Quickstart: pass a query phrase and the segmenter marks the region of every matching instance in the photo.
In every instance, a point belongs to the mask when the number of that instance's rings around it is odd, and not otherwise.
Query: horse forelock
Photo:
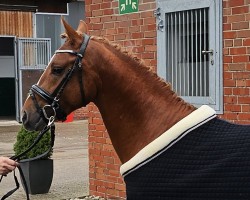
[[[65,39],[68,40],[69,38],[67,34],[68,33],[63,33],[60,35],[61,39]],[[77,35],[84,36],[82,35],[84,34],[79,31],[75,31],[79,34]]]

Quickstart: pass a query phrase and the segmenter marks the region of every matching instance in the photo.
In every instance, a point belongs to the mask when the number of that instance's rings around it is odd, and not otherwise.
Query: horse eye
[[[52,69],[52,73],[55,75],[60,75],[64,70],[64,69],[60,67],[56,67]]]

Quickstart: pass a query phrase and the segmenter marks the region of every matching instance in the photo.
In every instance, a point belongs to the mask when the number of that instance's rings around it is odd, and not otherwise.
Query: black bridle
[[[59,84],[52,94],[49,93],[42,88],[36,84],[31,87],[29,94],[33,100],[36,107],[39,112],[41,117],[43,118],[46,123],[53,123],[55,119],[56,118],[61,121],[65,121],[67,116],[65,112],[61,109],[59,102],[61,95],[64,91],[65,87],[75,71],[78,71],[78,76],[81,94],[81,98],[83,102],[83,106],[86,106],[85,94],[83,89],[82,60],[84,54],[90,38],[88,35],[84,34],[84,38],[79,52],[76,52],[72,50],[58,50],[54,53],[56,54],[61,53],[68,53],[76,56],[76,59],[72,68],[70,68],[65,76]],[[38,95],[45,100],[48,104],[41,108],[38,103],[34,94]]]
[[[42,130],[34,141],[32,145],[23,152],[17,155],[10,157],[10,159],[21,162],[25,162],[40,159],[44,157],[49,154],[54,145],[55,133],[55,127],[54,123],[55,119],[62,120],[62,121],[66,120],[67,115],[61,108],[59,103],[60,97],[63,92],[65,87],[75,71],[78,70],[79,82],[82,100],[83,105],[86,106],[86,102],[85,95],[83,88],[82,62],[82,60],[90,38],[91,37],[85,34],[82,36],[84,37],[79,52],[76,52],[72,50],[57,50],[54,54],[63,53],[69,53],[76,56],[76,59],[72,68],[70,68],[65,76],[59,84],[52,94],[49,93],[42,88],[36,84],[31,87],[29,94],[41,116],[47,124],[43,130]],[[28,159],[20,160],[22,156],[29,152],[40,140],[42,137],[50,128],[51,134],[51,141],[50,148],[44,153],[33,158]],[[17,187],[10,191],[0,199],[3,200],[7,198],[13,194],[20,186],[14,170],[14,179]],[[21,178],[22,178],[26,195],[27,200],[29,200],[28,189],[26,181],[24,175],[20,166],[18,166]],[[47,104],[41,108],[38,103],[37,98],[36,100],[35,94],[36,94],[45,100],[49,104]],[[0,182],[2,181],[3,175],[0,178]]]

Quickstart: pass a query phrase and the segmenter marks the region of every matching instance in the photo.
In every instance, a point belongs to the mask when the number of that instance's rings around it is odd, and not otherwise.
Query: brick
[[[228,0],[228,6],[230,7],[243,6],[244,4],[244,0]]]
[[[103,14],[103,10],[92,10],[92,16],[96,17],[97,16],[102,16]]]
[[[232,71],[240,71],[245,70],[245,66],[246,67],[244,63],[243,64],[237,63],[231,63],[229,64],[228,65],[228,69]]]
[[[246,70],[249,71],[250,71],[250,64],[248,62],[246,65]]]
[[[250,13],[246,13],[248,14],[245,14],[246,20],[247,21],[249,21],[250,19]]]
[[[117,190],[124,191],[125,189],[125,185],[123,184],[115,184],[115,189]]]
[[[148,45],[154,45],[155,44],[155,40],[153,39],[147,38],[149,39],[144,39],[142,40],[142,44],[143,46]]]
[[[227,8],[223,7],[223,12],[224,16],[231,15],[232,13],[232,8]]]
[[[244,96],[249,95],[249,88],[233,88],[233,95]]]
[[[103,28],[103,24],[93,24],[92,27],[93,30],[99,30]]]
[[[142,0],[142,3],[151,3],[149,2],[153,3],[156,1],[154,0]]]
[[[232,24],[230,23],[226,24],[225,22],[223,25],[223,30],[226,31],[231,31],[232,29]]]
[[[224,40],[224,47],[232,47],[233,45],[233,40],[229,39],[228,40]]]
[[[146,31],[148,32],[144,32],[144,37],[147,38],[156,38],[157,37],[157,33],[154,31]]]
[[[240,106],[242,107],[242,112],[246,112],[250,113],[250,105],[244,105]]]
[[[240,63],[245,62],[249,62],[249,56],[247,55],[244,55],[240,56],[233,56],[233,60],[232,58],[233,63]]]
[[[224,103],[227,104],[233,104],[237,103],[237,97],[235,96],[224,96]]]
[[[224,32],[223,35],[224,39],[232,39],[236,38],[236,31],[227,31],[229,32]]]
[[[149,18],[145,18],[144,20],[144,24],[148,24],[146,25],[150,24],[154,24],[155,26],[156,21],[155,17],[151,17]]]
[[[141,26],[141,31],[155,31],[156,29],[156,24],[149,24],[151,25],[147,25]]]
[[[246,87],[246,81],[244,80],[236,80],[236,87]]]
[[[116,35],[117,33],[117,29],[115,28],[111,29],[107,29],[106,31],[106,35]]]
[[[250,38],[245,38],[247,39],[243,39],[243,45],[246,46],[250,46]]]
[[[104,15],[112,15],[113,13],[113,9],[104,9],[103,12]]]
[[[247,47],[247,54],[250,54],[250,47]]]
[[[131,20],[131,25],[134,26],[138,26],[143,25],[143,19],[133,19],[135,20]]]
[[[230,48],[230,55],[237,55],[242,54],[246,54],[246,47],[240,47],[238,48]]]
[[[241,104],[250,104],[250,97],[245,97],[247,96],[243,97],[239,96],[238,99],[238,103]]]
[[[224,63],[232,63],[232,56],[224,56],[223,59]]]
[[[142,38],[144,34],[141,32],[135,32],[137,33],[132,33],[131,35],[133,39],[135,39]]]
[[[103,125],[103,122],[101,118],[93,118],[92,123],[100,125]]]
[[[242,38],[246,38],[250,37],[250,30],[241,30],[237,31],[237,35],[236,33],[237,37]]]
[[[236,85],[236,81],[234,80],[224,80],[224,86],[227,87],[235,87]]]
[[[250,121],[250,113],[241,113],[238,117],[239,120],[245,120]],[[250,102],[250,101],[249,100],[249,102]]]
[[[142,53],[142,59],[153,59],[154,57],[154,53],[152,52],[153,53],[149,52],[147,53]]]
[[[236,113],[231,113],[233,112],[229,113],[224,113],[223,118],[233,122],[238,120],[238,114]]]
[[[117,16],[112,16],[114,15],[110,16],[103,16],[101,19],[101,21],[102,23],[107,22],[115,22],[117,20]]]
[[[227,16],[227,23],[241,22],[245,21],[245,15],[243,14],[239,15],[235,15]]]
[[[223,54],[224,56],[229,55],[229,48],[224,48],[223,50]]]
[[[128,27],[124,27],[126,28],[120,28],[116,29],[118,30],[117,33],[119,34],[126,33],[130,32],[128,31]]]
[[[241,112],[241,106],[239,105],[226,104],[225,106],[225,110],[233,112]]]
[[[232,95],[232,92],[233,88],[224,88],[224,95]]]
[[[246,13],[250,12],[249,11],[249,5],[245,6],[237,7],[232,8],[232,15]]]
[[[140,26],[131,26],[133,27],[129,27],[129,32],[131,33],[136,32],[140,32]]]
[[[233,78],[234,80],[239,79],[249,79],[250,77],[250,72],[243,71],[241,72],[234,72],[233,74]]]
[[[234,47],[238,47],[242,46],[242,39],[235,39],[234,42]]]
[[[105,131],[106,129],[104,125],[95,125],[96,130],[99,131]]]
[[[101,7],[101,9],[111,8],[111,2],[103,2],[100,7]]]
[[[106,23],[108,22],[104,23],[103,28],[105,29],[109,29],[114,28],[114,23],[112,22]]]
[[[154,52],[158,51],[157,50],[157,46],[155,45],[149,45],[151,46],[146,46],[145,49],[145,51]]]
[[[103,0],[92,0],[92,4],[97,4],[102,3]]]
[[[152,10],[153,13],[154,10],[152,9],[155,9],[155,3],[148,3],[146,4],[139,4],[139,10],[141,11],[145,11]]]
[[[101,4],[91,4],[90,6],[90,10],[93,10],[91,11],[96,10],[100,10]]]
[[[145,18],[154,17],[154,12],[152,11],[142,11],[141,14],[141,18]]]

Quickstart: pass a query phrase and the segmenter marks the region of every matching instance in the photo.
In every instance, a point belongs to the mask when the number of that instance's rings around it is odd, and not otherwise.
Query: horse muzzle
[[[47,124],[40,116],[40,114],[36,112],[32,113],[29,113],[25,111],[23,111],[22,122],[25,129],[29,131],[39,131],[43,130],[43,129]]]

